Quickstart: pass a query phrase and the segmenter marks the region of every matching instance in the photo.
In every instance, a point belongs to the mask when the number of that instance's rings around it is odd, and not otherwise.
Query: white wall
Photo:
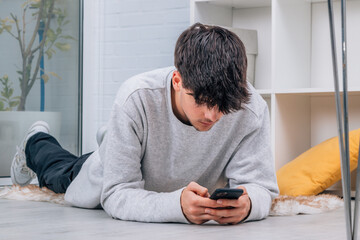
[[[173,65],[173,53],[176,41],[181,32],[189,26],[190,22],[189,0],[109,0],[105,1],[97,0],[86,0],[84,4],[84,94],[83,149],[84,153],[95,150],[97,146],[95,138],[97,129],[108,121],[113,101],[117,91],[123,81],[136,74],[157,68]]]

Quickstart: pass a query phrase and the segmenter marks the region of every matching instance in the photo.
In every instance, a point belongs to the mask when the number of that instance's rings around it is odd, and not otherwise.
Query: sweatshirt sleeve
[[[245,187],[251,200],[252,206],[250,214],[246,220],[247,221],[263,219],[268,216],[272,201],[279,194],[274,167],[274,162],[272,157],[270,141],[270,129],[268,109],[266,105],[262,114],[257,118],[258,122],[255,122],[255,127],[248,135],[243,138],[238,147],[236,152],[228,165],[225,172],[226,176],[229,180],[229,185],[231,188],[235,188],[241,185]]]
[[[101,196],[101,204],[104,209],[111,217],[123,220],[139,221],[146,222],[179,222],[188,223],[182,212],[180,198],[183,188],[172,192],[164,192],[160,193],[144,190],[145,183],[143,179],[141,168],[141,161],[146,143],[145,131],[146,127],[146,119],[141,118],[137,111],[142,111],[137,108],[134,103],[127,101],[127,106],[130,110],[126,112],[123,105],[115,103],[111,117],[108,125],[108,129],[105,141],[106,145],[103,152],[100,153],[104,165],[103,188]]]

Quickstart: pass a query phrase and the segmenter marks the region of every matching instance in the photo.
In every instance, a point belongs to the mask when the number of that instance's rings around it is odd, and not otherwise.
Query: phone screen
[[[219,188],[221,189],[216,189],[214,193],[210,196],[210,199],[214,200],[221,199],[238,199],[243,193],[243,189],[237,189],[223,188]]]

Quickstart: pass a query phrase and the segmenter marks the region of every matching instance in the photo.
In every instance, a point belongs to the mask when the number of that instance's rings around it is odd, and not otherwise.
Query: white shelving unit
[[[191,24],[196,22],[248,29],[258,30],[258,54],[256,59],[255,80],[255,87],[268,103],[271,117],[272,146],[275,162],[276,170],[311,147],[329,138],[337,135],[336,115],[333,78],[327,5],[326,0],[250,0],[192,0],[190,7]],[[359,64],[360,52],[360,33],[359,29],[360,21],[360,0],[347,1],[348,57],[349,122],[350,130],[360,128],[360,68]],[[341,66],[340,7],[340,2],[334,2],[339,66]]]

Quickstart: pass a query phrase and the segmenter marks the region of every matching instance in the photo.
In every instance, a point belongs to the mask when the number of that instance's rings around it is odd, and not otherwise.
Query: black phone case
[[[221,199],[237,199],[243,194],[243,190],[241,189],[235,189],[224,188],[220,189],[216,189],[214,193],[210,196],[210,199],[214,200]]]

